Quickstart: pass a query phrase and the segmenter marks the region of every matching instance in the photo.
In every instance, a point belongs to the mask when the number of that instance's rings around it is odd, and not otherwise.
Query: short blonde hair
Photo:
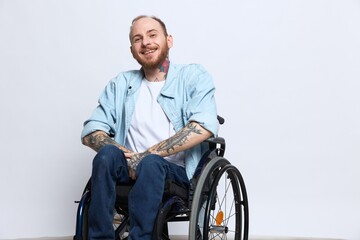
[[[144,18],[150,18],[158,22],[161,26],[163,30],[165,36],[168,36],[167,29],[165,23],[159,18],[155,16],[144,15],[140,15],[138,16],[132,20],[132,22],[130,27],[129,38],[131,42],[131,38],[132,28],[133,24],[138,20]]]

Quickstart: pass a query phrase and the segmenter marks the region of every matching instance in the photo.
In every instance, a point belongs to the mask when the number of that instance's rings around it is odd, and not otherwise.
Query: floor
[[[248,240],[340,240],[342,239],[326,238],[310,238],[292,237],[250,237],[250,239]],[[17,240],[73,240],[73,238],[71,237],[53,237],[51,238],[36,238],[16,239]],[[170,239],[173,240],[187,240],[187,237],[185,236],[174,236]],[[4,240],[12,240],[10,239],[1,239]],[[16,240],[15,239],[11,239],[14,240]]]

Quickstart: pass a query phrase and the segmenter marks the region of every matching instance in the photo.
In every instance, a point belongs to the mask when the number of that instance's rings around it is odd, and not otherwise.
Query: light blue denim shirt
[[[195,64],[184,65],[170,64],[170,66],[165,83],[157,100],[174,127],[175,131],[182,129],[188,122],[193,121],[197,122],[216,136],[217,136],[219,125],[217,119],[217,113],[214,95],[215,89],[211,76],[201,65]],[[100,96],[99,100],[99,104],[92,114],[90,118],[85,122],[81,137],[83,137],[97,130],[101,130],[113,137],[115,141],[124,146],[127,134],[135,107],[136,97],[144,75],[142,70],[134,70],[121,73],[110,81]],[[185,165],[187,174],[190,180],[204,151],[206,150],[204,144],[201,144],[185,151]]]

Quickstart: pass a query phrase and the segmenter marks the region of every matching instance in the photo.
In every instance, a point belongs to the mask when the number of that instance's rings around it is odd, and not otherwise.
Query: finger
[[[134,180],[136,179],[135,172],[134,170],[130,170],[129,173],[130,178]]]
[[[135,172],[132,168],[128,167],[128,173],[130,178],[134,179],[135,177]]]
[[[134,172],[131,176],[132,179],[135,180],[136,180],[136,176]]]
[[[124,154],[126,158],[130,158],[135,154],[131,152],[127,152],[129,153],[124,153]]]

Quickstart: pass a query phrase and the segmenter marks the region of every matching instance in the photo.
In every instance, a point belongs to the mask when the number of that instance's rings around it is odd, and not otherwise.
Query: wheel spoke
[[[218,158],[211,161],[206,165],[204,170],[201,174],[195,190],[193,201],[192,214],[190,220],[189,239],[193,240],[192,233],[195,229],[191,226],[196,226],[198,222],[204,240],[214,239],[226,239],[243,240],[248,238],[248,213],[247,198],[242,178],[239,171],[224,158]],[[196,225],[193,225],[194,217]]]

